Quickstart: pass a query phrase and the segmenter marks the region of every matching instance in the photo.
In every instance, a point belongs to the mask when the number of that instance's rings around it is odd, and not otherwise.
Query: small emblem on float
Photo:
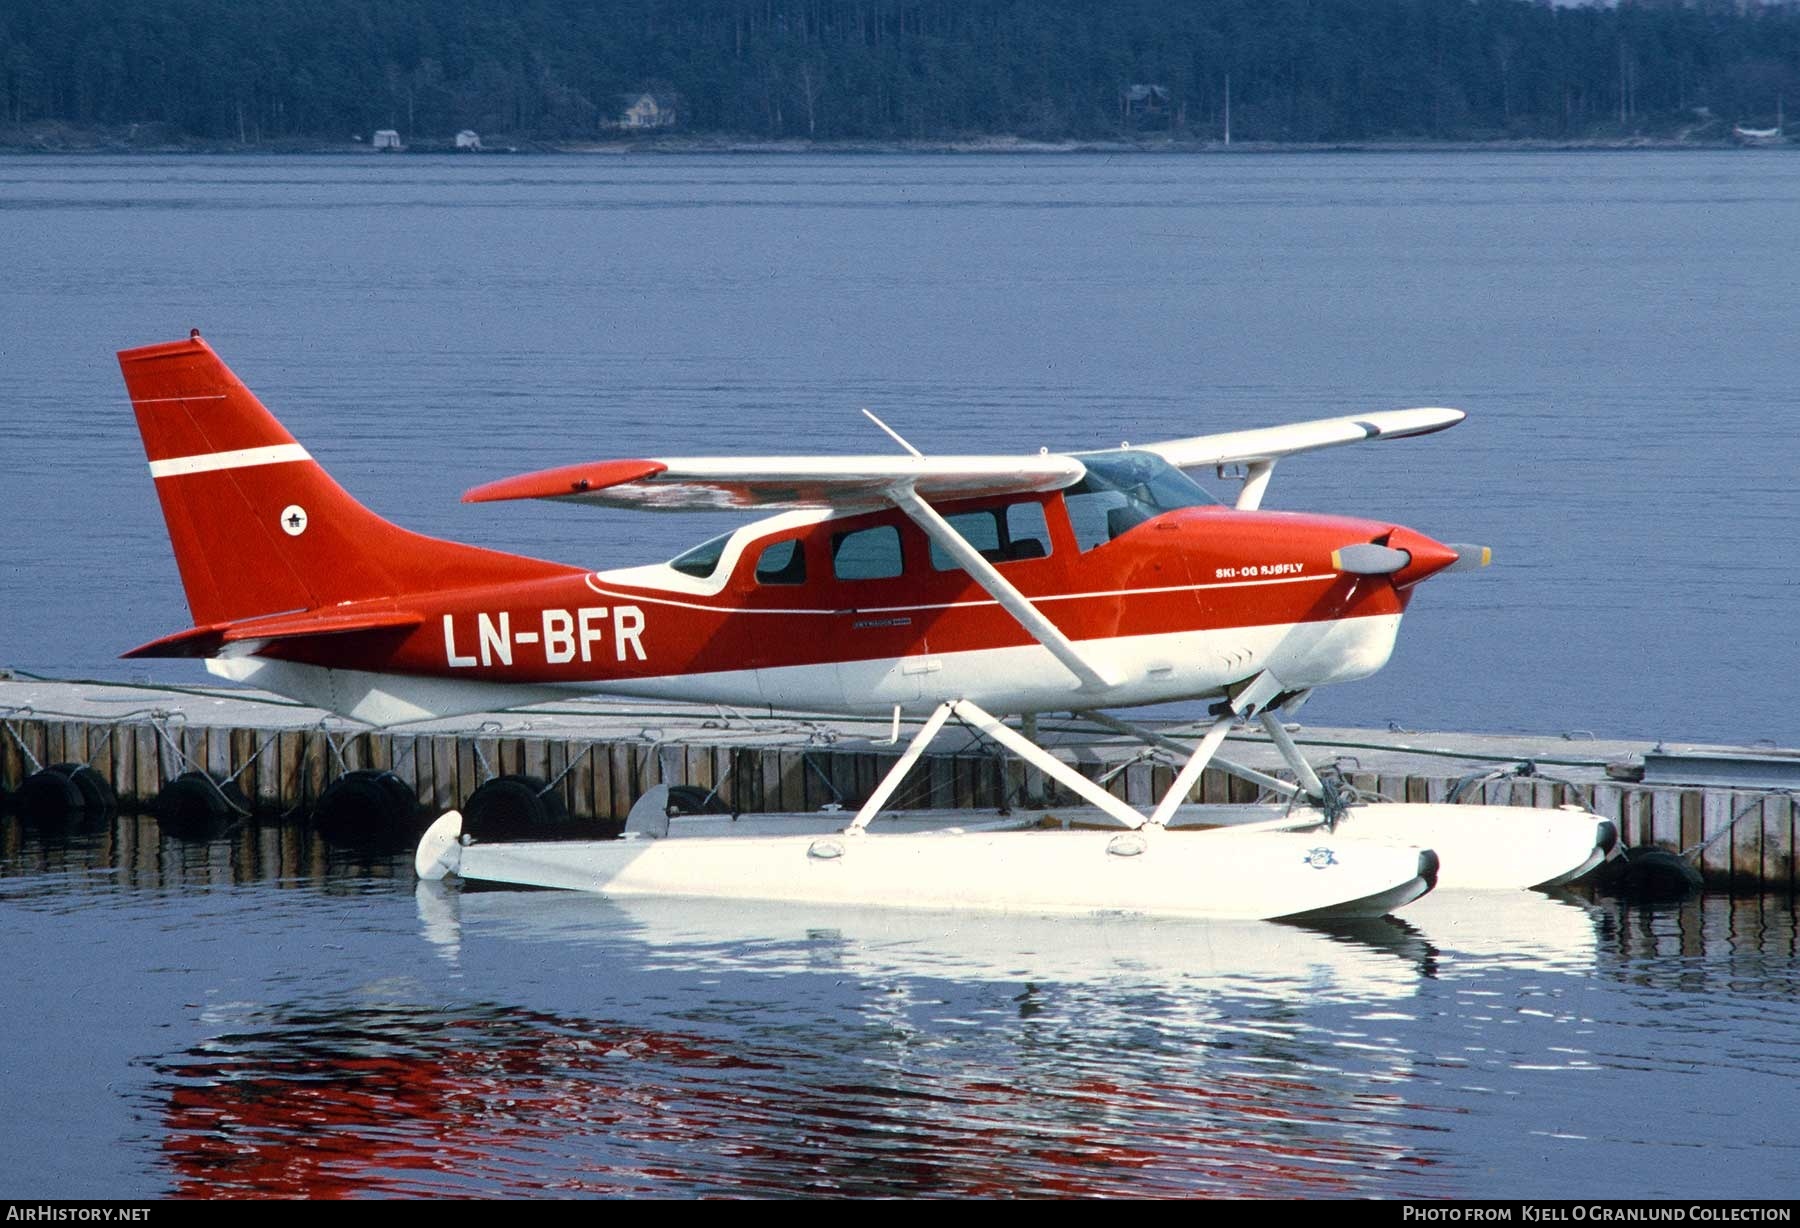
[[[1338,864],[1333,850],[1327,847],[1320,846],[1309,850],[1304,857],[1305,862],[1313,868],[1322,869]]]
[[[299,536],[305,531],[308,521],[306,510],[298,505],[290,505],[283,509],[280,515],[280,523],[284,532],[291,536]]]

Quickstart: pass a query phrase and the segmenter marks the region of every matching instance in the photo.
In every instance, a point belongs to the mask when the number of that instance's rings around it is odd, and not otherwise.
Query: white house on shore
[[[479,135],[472,130],[465,129],[458,132],[455,137],[455,149],[460,150],[480,152],[482,147]]]
[[[679,124],[680,99],[674,94],[638,93],[619,96],[620,109],[613,126],[624,130],[639,131],[672,128]]]
[[[391,128],[374,131],[371,147],[378,151],[400,151],[405,148],[401,141],[399,133]]]

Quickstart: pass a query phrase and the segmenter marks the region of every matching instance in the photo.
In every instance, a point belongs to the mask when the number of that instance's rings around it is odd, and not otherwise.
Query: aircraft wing
[[[602,460],[533,472],[474,487],[462,496],[466,503],[537,499],[659,510],[803,509],[866,510],[896,506],[956,559],[968,574],[1074,675],[1083,689],[1105,689],[1118,681],[1106,667],[1091,659],[936,512],[933,503],[1059,490],[1081,481],[1087,468],[1077,456],[1043,452],[1021,456],[926,457],[915,453],[909,456],[707,457]],[[1284,456],[1363,440],[1426,434],[1452,426],[1465,416],[1458,410],[1429,408],[1391,411],[1163,442],[1143,447],[1180,468],[1244,463],[1250,472],[1237,506],[1252,509],[1259,503],[1275,461]]]
[[[931,502],[1058,490],[1080,481],[1087,468],[1073,456],[1043,453],[1017,457],[844,456],[840,457],[683,458],[600,461],[525,474],[475,488],[463,494],[464,503],[532,498],[664,510],[819,508],[853,510],[898,507],[954,556],[980,585],[1087,688],[1104,688],[1117,682],[1110,672],[1088,660],[1076,645],[930,507]]]
[[[909,489],[931,502],[1058,490],[1080,481],[1086,468],[1072,455],[1040,453],[1020,456],[810,456],[658,458],[601,460],[528,473],[475,487],[463,495],[464,503],[540,499],[655,510],[775,510],[800,508],[869,509],[890,505],[895,488]],[[1453,426],[1466,416],[1458,409],[1417,407],[1137,445],[1184,469],[1233,464],[1270,465],[1279,458],[1339,445],[1428,434]]]
[[[1286,456],[1373,439],[1393,439],[1427,434],[1453,427],[1467,416],[1461,411],[1448,408],[1413,408],[1310,421],[1280,426],[1201,436],[1135,446],[1158,454],[1175,466],[1186,469],[1220,465],[1269,463]]]
[[[469,503],[531,498],[655,510],[786,509],[806,508],[871,509],[893,505],[895,489],[908,489],[933,502],[1056,490],[1074,484],[1085,475],[1085,466],[1072,456],[1039,453],[1021,456],[958,456],[952,457],[858,456],[685,458],[596,461],[524,474],[473,488],[462,496]]]

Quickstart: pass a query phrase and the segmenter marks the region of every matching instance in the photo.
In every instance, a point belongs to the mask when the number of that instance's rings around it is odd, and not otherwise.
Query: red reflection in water
[[[734,1054],[698,1037],[511,1012],[453,1018],[406,1011],[289,1019],[263,1031],[222,1038],[166,1067],[165,1151],[179,1197],[264,1196],[322,1198],[426,1193],[515,1194],[794,1193],[1090,1196],[1227,1193],[1238,1197],[1355,1194],[1378,1190],[1383,1172],[1428,1165],[1394,1140],[1401,1098],[1376,1094],[1336,1103],[1319,1086],[1299,1080],[1184,1070],[1157,1078],[1006,1080],[919,1075],[893,1084],[796,1085],[817,1057],[799,1052]]]
[[[631,1127],[656,1114],[653,1086],[635,1080],[626,1069],[633,1060],[717,1069],[749,1069],[753,1063],[699,1047],[686,1038],[660,1033],[581,1034],[593,1025],[520,1015],[437,1020],[425,1036],[407,1036],[407,1016],[396,1016],[377,1032],[376,1046],[390,1043],[395,1052],[338,1057],[306,1052],[327,1047],[333,1030],[325,1020],[311,1023],[321,1032],[284,1056],[279,1032],[244,1038],[244,1052],[232,1052],[228,1039],[163,1070],[171,1080],[163,1148],[179,1178],[175,1197],[232,1196],[333,1197],[465,1188],[474,1193],[494,1186],[480,1175],[499,1154],[534,1151],[578,1128],[583,1132]],[[347,1043],[369,1042],[369,1028],[356,1028]],[[443,1174],[451,1180],[409,1177],[409,1172]],[[630,1182],[608,1192],[642,1187]]]

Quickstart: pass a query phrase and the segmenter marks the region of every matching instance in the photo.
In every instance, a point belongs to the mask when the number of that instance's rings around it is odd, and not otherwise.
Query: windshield
[[[678,571],[697,578],[704,579],[711,577],[716,569],[731,535],[727,533],[708,540],[676,557],[668,564]]]
[[[1179,469],[1150,452],[1122,449],[1108,452],[1076,454],[1088,471],[1083,480],[1065,491],[1065,503],[1080,550],[1086,551],[1108,542],[1161,513],[1186,507],[1218,505],[1218,501]]]

